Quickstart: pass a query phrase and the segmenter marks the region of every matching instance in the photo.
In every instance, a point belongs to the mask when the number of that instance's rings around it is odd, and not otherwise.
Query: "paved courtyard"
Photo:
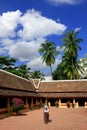
[[[87,110],[84,108],[61,108],[51,107],[50,110],[50,120],[48,124],[44,124],[43,115],[43,109],[36,110],[30,111],[29,112],[22,114],[24,115],[15,116],[7,117],[9,118],[0,119],[0,130],[87,130]]]

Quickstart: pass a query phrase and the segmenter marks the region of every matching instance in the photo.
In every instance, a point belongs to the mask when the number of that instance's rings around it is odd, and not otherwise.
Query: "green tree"
[[[6,71],[10,72],[19,76],[24,77],[22,78],[27,78],[27,80],[30,76],[30,68],[26,67],[28,66],[24,64],[18,67],[17,66],[16,68],[14,62],[15,64],[16,60],[15,58],[10,58],[7,56],[0,56],[0,68],[5,70]]]
[[[16,59],[14,58],[10,58],[7,56],[0,56],[0,69],[4,69],[3,70],[13,73],[12,72],[14,68],[14,65],[16,61]]]
[[[87,54],[85,54],[84,58],[82,58],[80,59],[80,63],[84,70],[84,72],[81,78],[87,79]]]
[[[53,72],[52,77],[53,80],[63,80],[67,79],[66,75],[63,73],[64,69],[62,66],[62,64],[61,62],[58,66],[57,64],[57,67],[55,71]]]
[[[62,66],[64,69],[64,73],[67,77],[67,79],[76,79],[80,78],[80,73],[79,73],[80,71],[83,72],[82,67],[79,63],[77,59],[78,57],[78,50],[81,50],[81,47],[79,45],[82,41],[82,39],[77,37],[77,36],[79,32],[71,31],[67,31],[69,32],[65,33],[65,35],[63,39],[61,40],[65,43],[61,46],[65,47],[64,51],[64,55],[62,59]]]
[[[26,66],[28,65],[22,64],[22,65],[18,67],[14,67],[16,68],[11,72],[17,75],[27,79],[31,76],[31,72],[30,71],[31,69]]]
[[[33,73],[32,71],[31,78],[35,79],[39,79],[44,80],[44,74],[39,71],[40,70],[35,70]]]
[[[52,64],[56,63],[55,62],[55,58],[58,54],[58,51],[56,50],[56,46],[54,42],[51,42],[46,40],[45,42],[41,44],[41,48],[39,49],[39,53],[42,54],[42,58],[43,62],[45,62],[48,67],[49,65],[51,72],[51,76],[52,74]]]
[[[13,64],[17,61],[16,60],[15,58],[10,58],[7,56],[0,56],[0,67],[1,69],[8,68],[8,69],[12,67],[13,66],[15,65]]]
[[[65,76],[66,74],[67,79],[79,79],[81,77],[81,73],[82,74],[84,70],[80,63],[80,61],[78,60],[73,59],[73,66],[72,63],[71,57],[67,56],[69,57],[64,56],[66,57],[63,57],[62,62],[62,68],[64,69],[63,73],[64,73]]]

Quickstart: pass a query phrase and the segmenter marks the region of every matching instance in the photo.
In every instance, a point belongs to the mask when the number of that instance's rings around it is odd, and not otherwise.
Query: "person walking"
[[[44,122],[46,125],[49,121],[49,107],[46,99],[44,107]]]

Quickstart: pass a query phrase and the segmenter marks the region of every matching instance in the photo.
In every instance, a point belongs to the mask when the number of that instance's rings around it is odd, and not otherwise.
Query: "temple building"
[[[58,107],[61,108],[67,108],[67,102],[70,102],[70,107],[72,107],[74,105],[75,108],[82,107],[87,107],[87,81],[86,79],[72,80],[63,80],[41,81],[38,79],[25,79],[16,75],[10,73],[3,70],[0,70],[0,117],[4,116],[8,116],[11,115],[11,111],[12,99],[13,97],[17,97],[22,99],[24,101],[25,107],[24,111],[29,111],[27,110],[34,109],[36,105],[36,103],[37,101],[42,104],[44,104],[46,99],[50,104],[51,106],[55,106],[56,102],[58,102]]]

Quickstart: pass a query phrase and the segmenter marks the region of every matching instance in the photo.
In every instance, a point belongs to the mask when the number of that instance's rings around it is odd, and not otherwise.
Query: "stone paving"
[[[48,124],[44,124],[43,115],[43,109],[36,110],[30,111],[21,115],[17,116],[12,116],[7,118],[1,119],[0,120],[0,130],[87,130],[87,110],[84,108],[61,108],[51,107],[50,110],[50,120]]]

